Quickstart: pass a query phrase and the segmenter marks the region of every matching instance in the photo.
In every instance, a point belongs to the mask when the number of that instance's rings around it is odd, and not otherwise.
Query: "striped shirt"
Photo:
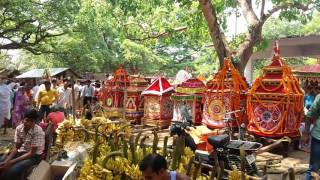
[[[25,132],[24,125],[23,123],[16,127],[15,135],[14,139],[15,143],[22,143],[21,147],[18,150],[18,152],[28,152],[30,151],[32,147],[37,147],[36,153],[37,155],[41,155],[43,152],[45,144],[45,136],[44,132],[40,126],[38,125],[36,125],[31,129],[27,132]]]

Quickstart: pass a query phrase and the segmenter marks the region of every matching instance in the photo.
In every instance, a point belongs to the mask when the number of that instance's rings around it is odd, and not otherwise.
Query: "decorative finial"
[[[50,79],[50,75],[51,76],[48,68],[44,69],[44,71],[42,77],[43,79],[48,80]]]
[[[275,56],[279,56],[280,55],[280,51],[279,47],[278,40],[275,41],[274,50]]]

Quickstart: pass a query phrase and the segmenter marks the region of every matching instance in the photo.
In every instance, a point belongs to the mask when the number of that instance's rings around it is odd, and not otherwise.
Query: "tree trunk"
[[[210,0],[199,0],[199,3],[206,21],[208,25],[210,35],[213,42],[214,47],[218,57],[220,65],[220,69],[222,67],[224,62],[224,58],[225,58],[231,55],[231,51],[227,44],[223,31],[222,31],[218,22],[217,15],[215,9],[214,4],[212,4]],[[261,30],[262,24],[256,22],[252,24],[251,32],[248,32],[245,41],[237,50],[236,56],[241,60],[238,62],[233,61],[234,66],[236,67],[241,75],[244,75],[244,72],[246,65],[250,58],[253,52],[253,48],[255,44],[259,43],[261,39]]]
[[[214,5],[212,4],[210,0],[199,0],[199,4],[201,8],[203,14],[205,18],[208,25],[210,35],[219,60],[220,66],[221,67],[223,66],[224,58],[228,57],[230,53],[229,47],[228,46],[223,32],[220,28],[220,26],[218,22],[217,16]]]
[[[244,71],[248,61],[253,53],[253,50],[254,46],[261,42],[262,36],[262,27],[263,23],[259,23],[252,26],[251,31],[247,32],[246,39],[237,50],[237,54],[235,54],[239,57],[240,61],[240,62],[235,64],[235,66],[238,70],[241,75],[244,75]]]
[[[243,69],[243,65],[242,61],[240,62],[234,62],[233,60],[232,64],[233,62],[234,67],[238,70],[241,75],[244,75],[245,66]]]

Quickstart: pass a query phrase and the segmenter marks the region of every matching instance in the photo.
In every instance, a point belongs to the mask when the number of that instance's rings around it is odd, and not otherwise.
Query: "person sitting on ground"
[[[155,154],[150,154],[148,155],[140,162],[139,167],[140,171],[141,171],[144,178],[144,179],[149,180],[188,180],[190,179],[188,176],[178,173],[175,171],[168,172],[167,169],[167,163],[166,159],[162,156],[154,153]]]
[[[101,110],[101,106],[100,103],[97,98],[93,98],[92,101],[92,103],[90,105],[90,109],[93,115],[97,115],[95,114],[97,113]]]
[[[16,144],[14,148],[10,152],[7,156],[3,156],[0,161],[0,180],[20,180],[22,176],[25,172],[27,170],[34,165],[39,164],[41,160],[41,156],[44,150],[45,142],[45,134],[40,126],[39,127],[36,123],[38,116],[38,111],[34,109],[29,109],[26,113],[24,117],[23,123],[17,126],[15,133],[14,140]]]

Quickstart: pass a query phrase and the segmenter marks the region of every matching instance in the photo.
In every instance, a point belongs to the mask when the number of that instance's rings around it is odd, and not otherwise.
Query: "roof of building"
[[[18,76],[15,77],[19,79],[30,78],[42,78],[44,73],[45,69],[35,69],[28,71]],[[80,78],[81,77],[69,68],[50,68],[48,69],[50,76],[55,76],[59,74],[69,70],[78,78]]]

